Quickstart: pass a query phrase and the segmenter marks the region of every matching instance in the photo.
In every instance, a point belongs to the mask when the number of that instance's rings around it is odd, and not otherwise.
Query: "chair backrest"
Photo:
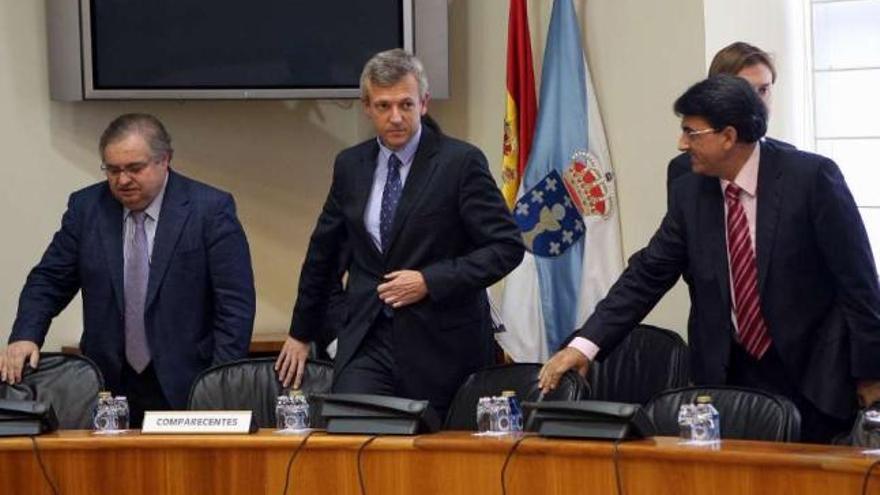
[[[782,396],[754,389],[726,386],[698,387],[694,386],[664,391],[655,396],[647,405],[646,412],[654,423],[657,435],[674,436],[679,435],[678,414],[681,404],[693,403],[699,395],[709,395],[712,399],[712,403],[719,412],[722,438],[737,439],[797,442],[800,438],[800,414],[793,402]]]
[[[278,380],[274,369],[275,357],[264,357],[263,358],[245,359],[215,366],[204,371],[196,379],[191,389],[188,404],[189,410],[251,410],[259,427],[272,428],[276,427],[275,406],[277,397],[287,391]],[[333,378],[333,367],[330,363],[309,360],[306,364],[301,388],[309,399],[312,426],[321,427],[321,419],[317,413],[317,404],[310,396],[316,393],[329,393]]]
[[[594,400],[644,404],[660,391],[686,386],[689,382],[689,363],[688,348],[681,336],[672,331],[648,325],[639,325],[602,360],[591,364],[588,379]]]
[[[13,386],[4,384],[0,385],[0,398],[34,400],[51,403],[58,419],[60,429],[90,429],[92,425],[92,414],[96,403],[98,392],[104,388],[103,376],[95,363],[85,356],[46,352],[41,354],[37,370],[26,366],[22,376],[22,382]]]
[[[451,430],[465,430],[476,431],[476,408],[479,398],[485,396],[499,396],[503,390],[514,390],[518,399],[522,402],[541,400],[538,375],[542,365],[537,363],[515,363],[488,367],[472,373],[459,388],[447,413],[444,429]],[[589,397],[589,386],[581,376],[573,371],[569,371],[562,377],[557,388],[542,399],[547,400],[581,400]]]

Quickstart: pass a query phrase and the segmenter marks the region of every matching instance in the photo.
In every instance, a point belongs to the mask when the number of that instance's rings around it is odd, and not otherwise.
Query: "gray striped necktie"
[[[148,246],[145,228],[145,219],[146,215],[143,211],[131,212],[130,217],[134,224],[134,233],[130,241],[125,262],[124,285],[125,315],[125,354],[128,362],[134,370],[140,373],[147,367],[151,358],[145,331],[144,309],[149,275],[149,259]]]

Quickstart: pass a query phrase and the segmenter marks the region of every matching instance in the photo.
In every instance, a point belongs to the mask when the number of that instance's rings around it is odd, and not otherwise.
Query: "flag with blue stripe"
[[[524,241],[530,249],[521,265],[506,278],[501,314],[508,332],[499,336],[499,342],[516,361],[537,361],[546,359],[570,334],[582,324],[622,270],[622,257],[616,207],[613,203],[614,179],[604,133],[582,48],[577,16],[571,0],[555,0],[553,7],[544,54],[536,132],[514,215],[522,230]],[[548,180],[552,187],[561,181],[565,187],[547,190]],[[528,211],[518,212],[519,206]]]

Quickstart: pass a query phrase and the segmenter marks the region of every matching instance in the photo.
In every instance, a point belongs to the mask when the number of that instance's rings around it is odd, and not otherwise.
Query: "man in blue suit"
[[[237,218],[232,195],[180,175],[169,168],[173,152],[170,137],[159,120],[147,114],[124,114],[111,122],[100,139],[101,167],[108,179],[71,194],[60,228],[37,266],[30,273],[21,294],[18,312],[5,354],[0,356],[0,373],[4,382],[19,382],[25,362],[37,368],[40,349],[52,320],[82,290],[84,326],[80,347],[83,353],[97,363],[109,389],[130,399],[132,426],[140,426],[144,410],[184,409],[190,387],[197,374],[211,365],[246,357],[255,314],[255,295],[249,250],[245,234]]]
[[[721,74],[694,85],[675,102],[675,110],[682,118],[679,148],[689,154],[694,173],[683,175],[672,183],[667,214],[647,246],[632,256],[625,271],[568,346],[552,357],[541,371],[541,388],[552,389],[567,369],[585,370],[591,361],[608,354],[669,290],[683,272],[687,272],[692,306],[688,328],[692,378],[699,385],[727,384],[758,388],[789,397],[802,414],[802,441],[826,442],[850,427],[858,398],[867,406],[880,398],[880,286],[869,242],[856,205],[837,165],[830,159],[760,139],[766,131],[766,108],[744,78]]]

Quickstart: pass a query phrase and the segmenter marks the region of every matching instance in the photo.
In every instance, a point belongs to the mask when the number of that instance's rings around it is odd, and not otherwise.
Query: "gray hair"
[[[419,98],[426,99],[428,92],[428,82],[422,62],[412,54],[405,50],[397,48],[375,54],[365,65],[360,78],[360,86],[361,98],[365,101],[369,99],[369,84],[381,87],[388,87],[398,83],[408,75],[413,75],[418,83]]]
[[[121,115],[113,120],[102,133],[99,143],[100,154],[103,160],[106,147],[133,134],[138,134],[146,140],[150,149],[151,157],[155,159],[164,156],[170,159],[173,153],[170,136],[159,119],[153,115],[142,113],[130,113]]]

